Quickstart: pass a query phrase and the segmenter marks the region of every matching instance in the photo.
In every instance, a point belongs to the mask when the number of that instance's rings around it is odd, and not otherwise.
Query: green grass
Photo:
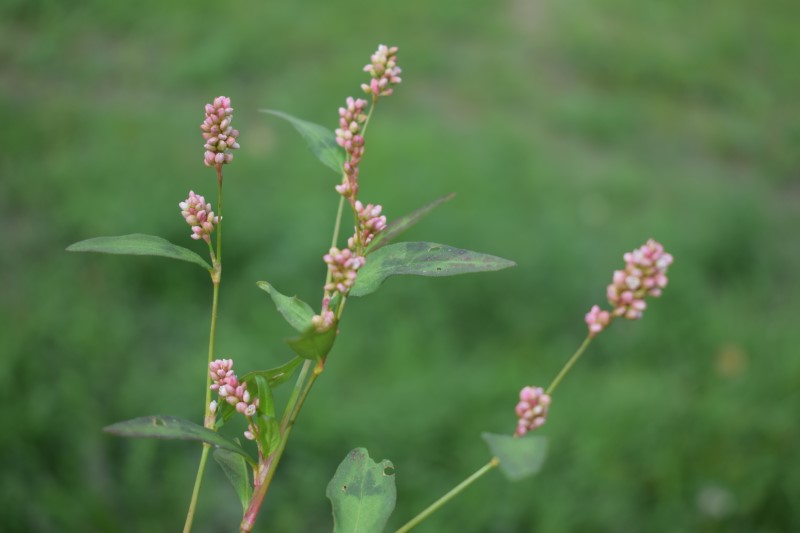
[[[399,526],[488,459],[480,431],[511,432],[514,400],[521,385],[548,383],[585,334],[582,316],[602,295],[623,253],[653,235],[675,255],[670,286],[639,323],[621,324],[601,336],[559,390],[545,432],[552,452],[539,477],[513,485],[492,473],[420,527],[418,531],[616,531],[792,531],[800,529],[800,472],[796,459],[800,331],[798,143],[800,132],[797,7],[792,3],[607,1],[338,3],[196,2],[85,3],[75,7],[44,0],[7,2],[0,10],[0,201],[4,233],[0,298],[0,382],[6,407],[0,413],[0,522],[7,531],[174,531],[182,525],[200,449],[193,444],[117,440],[100,432],[111,422],[157,412],[201,420],[210,284],[200,269],[159,259],[68,255],[66,245],[96,235],[148,232],[192,247],[176,205],[191,189],[213,197],[214,173],[202,166],[202,104],[223,92],[233,98],[242,147],[226,173],[224,274],[217,351],[243,370],[272,367],[287,356],[281,339],[291,333],[255,281],[268,280],[283,292],[317,303],[336,204],[335,176],[313,159],[290,125],[256,111],[273,107],[334,128],[337,108],[363,79],[360,69],[378,43],[399,44],[404,83],[375,112],[362,173],[362,198],[383,204],[390,219],[454,190],[458,196],[409,233],[410,239],[440,242],[514,259],[517,269],[453,279],[389,279],[378,294],[349,304],[340,339],[299,420],[258,527],[260,531],[330,531],[331,519],[324,488],[346,452],[360,446],[396,465],[399,502],[389,528]],[[196,531],[228,531],[238,520],[238,499],[214,466],[205,480]]]

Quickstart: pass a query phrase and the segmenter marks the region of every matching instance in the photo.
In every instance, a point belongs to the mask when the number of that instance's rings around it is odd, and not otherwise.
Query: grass
[[[487,460],[480,431],[512,431],[514,398],[521,385],[547,383],[584,336],[582,315],[602,294],[623,253],[654,235],[676,256],[670,287],[640,323],[616,326],[597,341],[558,392],[547,428],[553,451],[539,477],[513,485],[492,474],[420,527],[418,531],[786,531],[799,529],[800,470],[795,465],[800,300],[798,228],[798,38],[791,22],[795,5],[751,5],[744,1],[654,4],[623,0],[580,2],[286,3],[239,2],[222,13],[212,2],[159,3],[146,0],[135,4],[7,2],[0,10],[1,203],[6,232],[0,263],[6,282],[0,294],[0,385],[9,399],[0,417],[1,520],[7,531],[158,531],[180,528],[200,449],[189,444],[115,440],[101,433],[103,425],[154,412],[200,419],[210,285],[199,269],[165,261],[66,255],[65,245],[90,236],[145,232],[192,246],[176,206],[190,188],[211,195],[214,174],[201,166],[201,106],[218,93],[233,96],[242,146],[226,177],[226,269],[221,301],[218,351],[244,370],[271,367],[287,356],[281,340],[290,333],[254,281],[267,279],[282,291],[316,303],[324,275],[322,260],[336,207],[335,176],[312,159],[290,126],[255,111],[269,106],[333,127],[337,107],[361,82],[360,68],[379,41],[400,46],[405,83],[375,113],[362,172],[363,199],[382,203],[390,219],[454,190],[459,196],[409,233],[409,239],[435,241],[509,257],[520,266],[500,273],[449,279],[389,279],[378,295],[349,304],[341,338],[298,423],[259,530],[328,531],[332,520],[324,489],[342,456],[359,445],[396,465],[399,501],[390,525],[397,527]],[[226,530],[239,518],[236,498],[217,470],[208,471],[196,532]]]

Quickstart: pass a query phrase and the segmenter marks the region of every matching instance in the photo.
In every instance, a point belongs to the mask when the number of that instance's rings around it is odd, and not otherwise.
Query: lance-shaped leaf
[[[335,322],[327,331],[319,332],[313,327],[311,327],[298,337],[291,338],[285,340],[291,349],[299,356],[305,359],[310,359],[316,361],[324,360],[332,348],[336,338],[337,323]]]
[[[269,294],[279,312],[293,328],[300,332],[304,332],[310,327],[312,318],[314,314],[313,310],[309,305],[298,298],[286,296],[275,289],[272,285],[265,281],[258,281],[257,286]]]
[[[326,496],[331,500],[334,519],[334,533],[378,533],[382,531],[395,507],[396,499],[396,489],[392,463],[388,459],[377,463],[371,460],[366,449],[358,448],[351,451],[337,469],[326,490]]]
[[[246,510],[252,496],[252,489],[249,478],[248,467],[243,457],[236,453],[223,449],[215,449],[213,454],[214,458],[221,468],[233,487],[242,504],[243,510]]]
[[[217,433],[209,429],[180,418],[168,416],[157,415],[138,418],[113,424],[104,428],[104,431],[118,436],[127,437],[191,440],[206,442],[220,448],[240,454],[252,464],[256,463],[238,444],[223,437]]]
[[[259,400],[257,422],[259,430],[259,438],[264,455],[269,455],[276,449],[280,442],[280,430],[279,425],[276,419],[273,395],[268,383],[267,379],[261,376],[256,376],[254,380],[257,386],[257,396]]]
[[[376,291],[387,277],[396,275],[449,276],[475,272],[500,270],[516,265],[513,261],[490,255],[434,243],[422,242],[404,242],[385,246],[369,256],[364,267],[359,270],[355,285],[350,292],[350,296],[363,296]]]
[[[497,457],[500,462],[500,468],[508,480],[517,481],[538,473],[546,456],[547,448],[547,441],[545,437],[532,435],[521,437],[487,433],[482,433],[482,438],[487,444],[493,456]]]
[[[456,193],[450,193],[410,213],[398,218],[392,219],[388,224],[384,230],[377,234],[369,246],[366,253],[368,254],[387,244],[392,240],[416,224],[429,213],[438,206],[454,198]]]
[[[144,255],[164,257],[194,263],[209,271],[212,267],[198,254],[188,249],[175,245],[160,237],[143,234],[131,234],[122,236],[98,237],[78,242],[68,246],[66,250],[72,252],[89,252],[124,255]]]
[[[246,382],[252,380],[257,376],[261,376],[267,379],[269,386],[273,388],[278,385],[282,384],[292,376],[295,370],[303,360],[303,359],[298,356],[293,358],[281,366],[266,370],[249,372],[240,378],[240,382]]]
[[[343,150],[336,142],[336,138],[334,132],[320,125],[301,119],[280,111],[267,109],[262,109],[261,112],[274,115],[290,122],[303,137],[316,157],[324,164],[330,168],[339,175],[343,173],[344,155]]]

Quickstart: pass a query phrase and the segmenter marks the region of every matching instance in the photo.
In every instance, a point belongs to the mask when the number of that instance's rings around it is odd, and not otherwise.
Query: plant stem
[[[423,521],[440,508],[468,487],[474,482],[491,470],[499,465],[499,458],[493,457],[489,462],[463,481],[440,498],[419,514],[396,531],[395,533],[406,533]]]
[[[282,419],[280,428],[281,434],[281,439],[276,449],[259,469],[258,476],[255,481],[256,488],[247,510],[240,526],[240,532],[245,533],[251,531],[253,527],[280,460],[287,444],[289,436],[305,400],[318,376],[322,373],[324,368],[321,364],[317,364],[309,379],[304,383],[306,375],[313,362],[308,359],[304,365],[292,392]]]
[[[556,388],[581,356],[589,345],[592,339],[591,335],[586,337],[586,338],[577,350],[567,362],[562,369],[549,386],[546,391],[546,395],[552,395]]]
[[[222,174],[221,165],[216,165],[218,181],[218,210],[219,222],[217,226],[216,256],[212,253],[213,268],[211,274],[213,289],[211,320],[209,338],[208,359],[205,371],[206,376],[205,393],[204,427],[214,430],[215,416],[210,412],[211,394],[211,378],[208,369],[210,364],[213,360],[214,355],[215,335],[218,311],[219,291],[222,270],[221,259],[222,196]],[[203,447],[183,532],[189,533],[191,530],[206,464],[211,445],[203,442]]]

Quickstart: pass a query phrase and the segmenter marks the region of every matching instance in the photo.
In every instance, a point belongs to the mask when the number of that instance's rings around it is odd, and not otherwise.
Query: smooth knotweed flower
[[[325,332],[333,326],[335,319],[335,315],[333,311],[329,309],[329,306],[331,298],[325,296],[322,301],[322,309],[320,315],[313,315],[311,322],[317,332]]]
[[[239,131],[232,128],[231,123],[233,110],[229,97],[219,96],[210,104],[206,104],[205,108],[206,118],[200,127],[203,132],[203,137],[206,141],[205,145],[204,164],[210,167],[230,163],[234,156],[229,152],[240,147],[237,141]]]
[[[665,253],[662,245],[650,238],[642,247],[623,255],[626,265],[624,270],[618,270],[614,272],[613,281],[607,288],[607,295],[609,303],[614,307],[612,314],[633,320],[641,318],[643,312],[646,308],[645,298],[648,296],[657,297],[661,295],[663,288],[668,284],[667,270],[673,261],[672,255]]]
[[[609,312],[601,309],[598,305],[594,305],[591,309],[590,312],[585,315],[585,321],[589,329],[589,335],[593,337],[602,331],[606,327],[608,326],[611,320],[611,316]]]
[[[518,417],[517,428],[515,434],[517,436],[523,436],[528,432],[542,426],[546,421],[547,412],[551,401],[551,397],[545,393],[543,388],[537,387],[532,387],[526,386],[521,389],[519,396],[520,400],[516,406],[516,413]]]
[[[346,100],[347,107],[339,108],[339,127],[336,131],[336,142],[345,149],[348,156],[343,168],[345,176],[342,184],[335,186],[338,193],[347,198],[354,199],[357,194],[359,165],[364,153],[364,145],[363,128],[367,117],[364,111],[367,104],[366,100],[349,97]]]
[[[185,201],[179,203],[182,215],[191,227],[192,231],[191,237],[196,240],[202,239],[210,244],[210,235],[214,229],[214,225],[219,223],[219,217],[215,215],[211,208],[211,204],[206,202],[204,197],[200,195],[196,195],[194,191],[190,191],[189,196]]]
[[[363,246],[368,245],[379,232],[386,228],[386,217],[381,215],[382,205],[367,204],[365,207],[360,201],[356,201],[354,205],[356,220],[355,235],[348,240],[348,247],[352,249],[356,249],[356,239]]]
[[[640,319],[647,306],[645,297],[659,297],[668,282],[667,271],[673,260],[672,254],[664,252],[663,245],[650,238],[646,243],[634,251],[624,254],[625,268],[614,272],[612,282],[607,288],[607,298],[612,307],[611,312],[602,310],[596,304],[585,316],[585,321],[589,329],[589,336],[593,337],[606,328],[615,317],[621,317],[631,320]]]
[[[259,402],[257,398],[252,398],[245,383],[240,383],[233,370],[233,359],[219,359],[209,363],[209,371],[212,383],[210,389],[218,392],[220,399],[235,407],[236,411],[248,417],[255,416]],[[211,408],[214,414],[217,409],[217,403],[212,401]]]
[[[364,71],[369,73],[372,78],[369,84],[362,84],[362,90],[367,94],[372,95],[375,100],[380,96],[387,96],[393,93],[393,86],[398,84],[403,80],[399,77],[401,70],[397,65],[397,57],[398,47],[394,46],[379,45],[378,49],[371,57],[371,62],[364,67]]]
[[[357,276],[357,272],[365,263],[365,258],[357,255],[350,249],[340,250],[334,246],[323,258],[328,266],[331,276],[331,282],[325,285],[324,290],[332,292],[337,292],[344,296],[347,294],[354,284]]]

